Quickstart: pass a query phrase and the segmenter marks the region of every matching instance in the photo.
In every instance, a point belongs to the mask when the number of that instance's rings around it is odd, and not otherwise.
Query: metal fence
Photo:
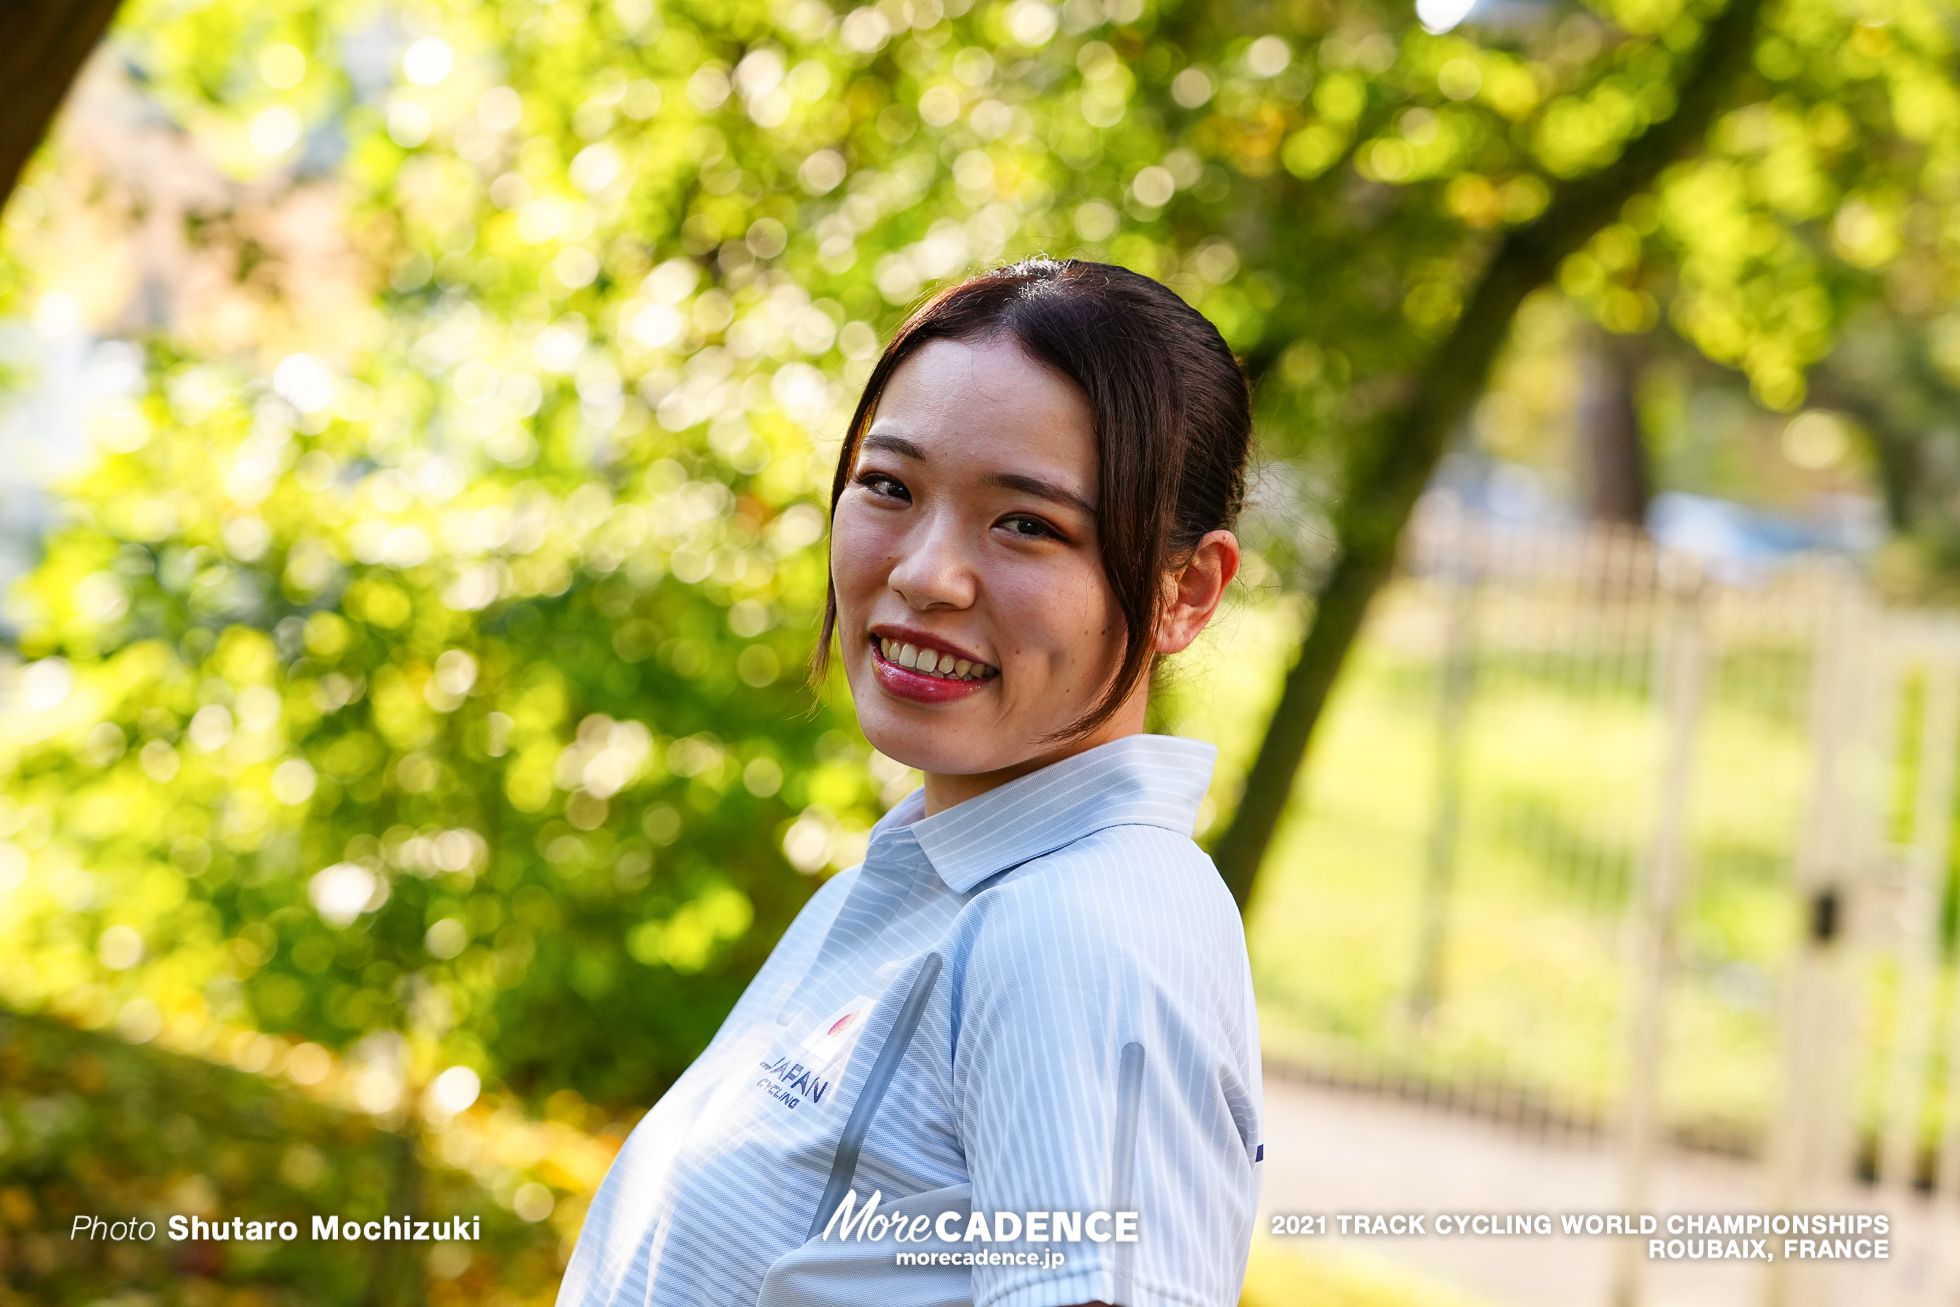
[[[1960,1005],[1953,962],[1952,834],[1960,727],[1960,619],[1884,608],[1846,559],[1803,555],[1747,570],[1659,550],[1635,531],[1506,524],[1432,496],[1413,527],[1401,575],[1380,602],[1326,721],[1302,816],[1276,853],[1274,906],[1302,941],[1261,978],[1288,1059],[1305,1075],[1440,1100],[1531,1127],[1611,1136],[1620,1150],[1625,1201],[1639,1208],[1657,1148],[1670,1139],[1762,1159],[1766,1210],[1801,1211],[1858,1177],[1960,1217],[1960,1073]],[[1771,1277],[1771,1301],[1802,1301],[1801,1285]]]

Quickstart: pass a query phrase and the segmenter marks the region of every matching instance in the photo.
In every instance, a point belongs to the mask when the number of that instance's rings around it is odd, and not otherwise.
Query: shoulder
[[[1209,858],[1188,839],[1168,829],[1114,825],[1012,870],[977,892],[961,914],[945,963],[957,1080],[1009,1076],[1002,1059],[1075,1082],[1085,1061],[1112,1076],[1121,1049],[1133,1041],[1180,1066],[1205,1066],[1221,1073],[1206,1083],[1250,1083],[1258,1076],[1256,1010],[1243,928],[1235,905]]]
[[[1013,965],[1021,975],[1065,974],[1079,981],[1094,978],[1109,982],[1118,978],[1236,990],[1250,982],[1243,928],[1238,910],[1209,857],[1186,836],[1160,827],[1130,824],[1106,827],[1002,874],[976,894],[961,916],[954,947],[955,956]]]
[[[994,918],[1036,925],[1063,917],[1086,938],[1154,938],[1163,931],[1204,935],[1226,933],[1242,942],[1243,929],[1237,908],[1210,858],[1188,837],[1155,825],[1128,824],[1105,827],[1007,872],[976,896],[975,903]]]

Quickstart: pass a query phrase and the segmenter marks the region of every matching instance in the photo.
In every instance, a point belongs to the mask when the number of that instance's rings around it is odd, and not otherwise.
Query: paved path
[[[1360,1256],[1412,1268],[1511,1307],[1608,1307],[1616,1237],[1575,1235],[1468,1237],[1435,1234],[1435,1213],[1548,1214],[1556,1231],[1561,1213],[1613,1213],[1617,1190],[1616,1158],[1611,1146],[1597,1142],[1566,1143],[1532,1138],[1509,1127],[1397,1100],[1269,1078],[1266,1083],[1267,1157],[1261,1231],[1270,1230],[1270,1213],[1326,1215],[1328,1237],[1278,1239],[1280,1245]],[[1960,1307],[1960,1206],[1933,1211],[1925,1200],[1848,1186],[1826,1212],[1887,1213],[1892,1219],[1892,1260],[1835,1264],[1792,1263],[1787,1307]],[[1660,1165],[1648,1211],[1656,1215],[1763,1211],[1765,1184],[1757,1164],[1699,1154],[1671,1153]],[[1762,1307],[1770,1301],[1763,1262],[1652,1262],[1641,1258],[1642,1307]],[[1340,1214],[1426,1213],[1426,1236],[1342,1236],[1336,1217]]]

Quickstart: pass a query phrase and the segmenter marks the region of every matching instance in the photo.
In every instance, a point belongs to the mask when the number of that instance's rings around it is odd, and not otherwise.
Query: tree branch
[[[10,87],[8,112],[0,117],[0,206],[9,197],[80,68],[107,27],[118,6],[118,0],[17,0],[7,6],[8,41],[0,46],[0,86]]]
[[[1561,261],[1614,219],[1627,200],[1651,186],[1665,167],[1695,150],[1735,83],[1748,71],[1763,0],[1733,0],[1708,28],[1697,56],[1678,85],[1675,111],[1633,140],[1614,163],[1591,175],[1559,184],[1541,216],[1509,233],[1499,245],[1462,314],[1435,353],[1413,395],[1391,418],[1379,441],[1362,441],[1352,465],[1349,490],[1336,515],[1336,556],[1316,598],[1313,616],[1251,770],[1233,821],[1214,844],[1214,859],[1242,909],[1246,906],[1333,681],[1359,629],[1368,604],[1392,570],[1399,536],[1444,450],[1448,435],[1486,384],[1488,373],[1524,298],[1552,277]]]

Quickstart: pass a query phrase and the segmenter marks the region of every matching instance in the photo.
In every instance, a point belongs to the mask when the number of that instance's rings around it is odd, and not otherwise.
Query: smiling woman
[[[1096,518],[1097,444],[1093,413],[1072,381],[1031,357],[1011,337],[971,342],[946,338],[927,342],[889,379],[834,511],[832,554],[836,621],[861,726],[874,743],[933,776],[926,806],[932,812],[1037,765],[1048,753],[1079,751],[1079,739],[1057,744],[1046,738],[1074,724],[1082,705],[1094,703],[1124,653],[1125,619],[1104,576]]]
[[[964,282],[931,302],[899,331],[869,378],[833,479],[833,582],[814,670],[822,676],[833,635],[842,629],[847,660],[856,650],[840,602],[865,553],[842,539],[859,518],[857,488],[877,495],[870,477],[909,500],[897,460],[910,460],[911,477],[939,482],[939,504],[905,528],[943,515],[943,505],[957,499],[970,524],[984,519],[1028,547],[1056,543],[1030,559],[1051,583],[1068,571],[1100,601],[1089,616],[1105,619],[1093,641],[1070,649],[1079,664],[1102,666],[1095,647],[1113,636],[1121,654],[1079,717],[1063,719],[1058,735],[1088,735],[1121,710],[1159,654],[1180,651],[1202,628],[1237,566],[1238,547],[1229,530],[1241,506],[1251,422],[1243,377],[1215,328],[1165,287],[1112,265],[1034,260]],[[941,540],[909,560],[908,576],[945,558]],[[854,659],[847,666],[862,715],[864,699]],[[936,445],[943,466],[928,467]]]
[[[1217,1304],[1239,1299],[1263,1159],[1257,1030],[1242,925],[1216,870],[1189,837],[1214,761],[1210,745],[1143,733],[1151,667],[1198,637],[1233,579],[1250,419],[1244,377],[1212,325],[1158,283],[1110,265],[1036,260],[975,277],[935,298],[900,330],[871,374],[832,483],[831,591],[814,672],[821,681],[835,642],[865,735],[884,754],[923,771],[926,783],[878,823],[865,859],[813,896],[703,1056],[636,1128],[595,1197],[561,1289],[560,1304],[918,1305]]]

